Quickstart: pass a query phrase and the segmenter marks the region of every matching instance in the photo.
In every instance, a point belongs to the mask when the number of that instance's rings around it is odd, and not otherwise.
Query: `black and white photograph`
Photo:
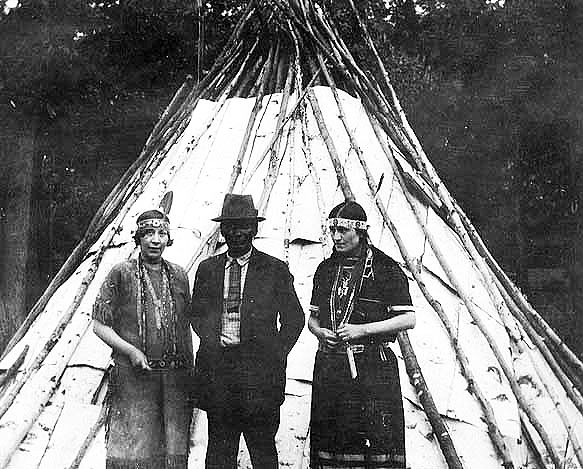
[[[583,3],[571,0],[0,0],[0,469],[583,469]]]

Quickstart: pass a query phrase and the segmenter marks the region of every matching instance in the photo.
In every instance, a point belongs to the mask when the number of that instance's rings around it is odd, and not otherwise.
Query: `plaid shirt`
[[[241,275],[240,298],[242,298],[249,261],[252,252],[251,249],[248,253],[236,259],[227,255],[227,261],[225,265],[225,270],[223,292],[223,311],[221,321],[221,331],[220,340],[222,346],[231,346],[240,344],[240,325],[241,321],[240,308],[227,310],[227,302],[229,290],[231,267],[235,261],[241,266]]]

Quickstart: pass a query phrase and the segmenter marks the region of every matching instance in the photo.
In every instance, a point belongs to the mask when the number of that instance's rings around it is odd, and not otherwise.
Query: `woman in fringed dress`
[[[190,323],[185,313],[190,301],[190,289],[186,272],[180,267],[163,259],[162,253],[171,243],[168,217],[157,209],[141,213],[137,220],[137,227],[134,239],[140,250],[139,257],[116,264],[109,273],[100,290],[94,306],[94,332],[112,348],[115,365],[110,375],[108,401],[109,406],[106,424],[106,469],[187,469],[192,404],[189,394],[193,357]]]
[[[310,441],[311,469],[347,468],[358,469],[405,469],[405,426],[397,360],[388,344],[394,341],[398,332],[415,326],[415,317],[409,292],[407,278],[397,263],[370,243],[367,233],[366,213],[360,205],[351,200],[332,208],[328,221],[334,245],[333,254],[319,265],[315,273],[308,326],[319,342],[313,375]]]

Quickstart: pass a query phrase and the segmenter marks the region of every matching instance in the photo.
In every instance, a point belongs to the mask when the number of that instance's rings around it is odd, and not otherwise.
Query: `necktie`
[[[237,309],[239,305],[240,301],[241,283],[241,267],[237,261],[233,260],[230,266],[229,279],[229,288],[227,296],[227,310]]]

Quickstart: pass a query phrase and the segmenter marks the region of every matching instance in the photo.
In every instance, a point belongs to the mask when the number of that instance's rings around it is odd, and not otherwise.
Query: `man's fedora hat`
[[[262,221],[266,218],[258,216],[258,210],[254,207],[254,203],[251,195],[243,195],[226,193],[222,208],[221,216],[211,219],[218,222],[234,220],[253,220]]]

